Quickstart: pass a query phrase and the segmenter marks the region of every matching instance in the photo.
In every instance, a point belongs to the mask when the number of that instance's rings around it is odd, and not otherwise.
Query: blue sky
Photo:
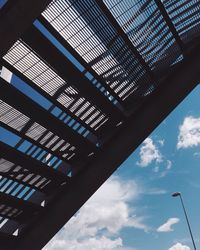
[[[199,178],[200,174],[200,121],[199,98],[199,86],[180,104],[140,146],[118,169],[115,173],[93,196],[46,247],[47,250],[71,249],[80,250],[90,249],[139,250],[186,250],[193,249],[184,216],[179,199],[170,197],[172,192],[179,191],[182,193],[189,216],[196,244],[198,249],[200,246],[199,223],[200,219],[200,204],[198,197],[200,186]]]
[[[65,226],[49,244],[44,248],[47,250],[61,250],[65,249],[72,250],[144,250],[190,250],[192,247],[187,228],[181,207],[180,201],[171,197],[171,193],[175,191],[182,192],[193,230],[197,248],[200,248],[199,224],[200,218],[200,204],[198,201],[198,193],[200,188],[199,177],[200,168],[199,164],[200,160],[200,112],[198,107],[199,101],[199,88],[196,88],[182,103],[142,144],[118,169],[115,173],[93,196]],[[12,85],[47,110],[53,104],[38,93],[26,83],[22,81],[14,74],[11,80]],[[37,20],[33,23],[54,45],[60,51],[83,73],[84,68]],[[13,146],[18,142],[20,138],[13,135],[0,128],[0,140],[5,141],[10,145]],[[93,77],[88,71],[85,75],[110,101],[117,105],[116,101]],[[26,142],[21,149],[23,152],[28,146],[28,142]],[[0,0],[0,9],[6,2],[6,0]],[[58,116],[58,108],[52,115]],[[22,188],[21,195],[28,191]],[[28,200],[32,194],[29,189]],[[86,35],[91,34],[88,28]],[[103,52],[106,49],[102,47]]]
[[[158,163],[154,160],[145,167],[138,167],[139,156],[141,148],[140,146],[121,167],[116,173],[123,178],[129,178],[129,176],[143,183],[148,189],[153,187],[159,190],[165,190],[166,194],[148,196],[143,194],[138,202],[138,206],[142,206],[145,211],[145,214],[149,217],[147,220],[149,225],[155,229],[160,225],[167,221],[168,218],[176,217],[180,219],[180,222],[175,225],[173,232],[163,233],[153,233],[141,234],[141,232],[131,232],[136,235],[136,240],[131,240],[131,237],[127,237],[127,243],[135,245],[140,249],[147,249],[147,243],[149,250],[158,249],[168,249],[168,246],[178,239],[182,240],[189,237],[179,200],[173,199],[169,195],[175,191],[181,191],[183,195],[188,211],[195,237],[198,238],[199,228],[198,222],[200,218],[199,212],[200,204],[198,200],[199,184],[199,175],[200,171],[199,164],[200,160],[199,155],[200,149],[199,144],[196,146],[191,143],[185,148],[181,148],[177,149],[178,137],[180,132],[179,128],[187,117],[192,118],[188,121],[193,121],[192,117],[196,119],[200,119],[199,102],[199,88],[196,88],[179,106],[150,136],[163,157],[163,161]],[[192,133],[195,133],[199,140],[199,130],[200,128],[198,124],[196,131],[194,127]],[[171,169],[165,170],[168,161],[171,161]],[[164,146],[159,145],[159,140],[164,140]],[[155,167],[159,167],[160,169],[156,174],[155,171]],[[163,178],[161,176],[166,170],[166,174]],[[196,247],[200,246],[198,242]],[[187,246],[190,246],[189,241]]]

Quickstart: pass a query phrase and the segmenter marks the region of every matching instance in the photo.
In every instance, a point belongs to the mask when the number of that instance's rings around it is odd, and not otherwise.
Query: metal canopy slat
[[[80,56],[84,58],[97,74],[101,76],[120,98],[123,102],[132,90],[133,92],[137,86],[140,76],[136,76],[134,81],[130,75],[126,65],[132,59],[132,69],[136,69],[131,74],[133,77],[139,68],[144,75],[143,79],[147,85],[152,82],[154,78],[148,64],[144,62],[143,59],[115,19],[106,7],[107,13],[106,15],[99,5],[103,4],[100,1],[98,2],[94,0],[89,2],[85,1],[73,1],[69,0],[61,4],[57,1],[53,1],[42,14],[45,18],[76,51]],[[126,89],[119,95],[114,89],[115,81],[106,79],[108,75],[105,75],[105,71],[109,70],[109,74],[115,73],[120,69],[118,73],[124,76],[126,75],[126,80],[118,79],[121,86],[127,84]],[[128,56],[124,63],[120,55],[123,49],[125,54],[129,53],[129,58]],[[68,11],[63,11],[69,4]],[[150,71],[148,73],[145,67],[149,68]],[[110,19],[114,20],[114,25],[110,20]],[[59,10],[55,13],[53,9]],[[122,33],[119,33],[118,27],[119,28]]]
[[[111,140],[103,148],[100,155],[89,165],[87,169],[74,179],[70,187],[65,190],[60,194],[44,216],[33,225],[30,231],[25,234],[23,239],[16,244],[20,250],[26,250],[28,246],[30,250],[40,250],[55,234],[74,214],[86,201],[107,179],[117,168],[167,116],[200,82],[199,68],[198,66],[200,62],[200,45],[187,55],[187,60],[178,67],[175,74],[173,73],[166,78],[158,88],[134,114],[122,125]],[[34,242],[34,246],[30,247],[30,242]],[[60,216],[53,217],[55,213]],[[45,236],[41,233],[45,231]],[[91,180],[89,184],[88,186],[88,180]],[[141,126],[141,124],[145,124],[145,126]],[[52,221],[48,219],[52,217]],[[113,157],[113,150],[115,154]],[[65,212],[67,208],[68,213]]]
[[[60,172],[55,170],[54,169],[49,167],[43,163],[40,163],[34,159],[33,159],[21,152],[1,142],[0,143],[0,151],[1,149],[0,156],[3,158],[20,166],[25,169],[27,169],[34,173],[51,180],[52,184],[48,184],[52,187],[52,191],[58,187],[63,183],[65,182],[69,182],[70,178],[66,176]],[[45,193],[45,189],[44,187],[44,191]],[[50,188],[48,188],[49,190],[50,192]]]
[[[160,11],[164,19],[168,26],[176,41],[179,46],[180,49],[183,54],[184,56],[185,54],[185,52],[184,45],[176,29],[167,12],[162,2],[160,1],[162,0],[154,0]]]
[[[123,103],[122,101],[112,88],[110,88],[108,84],[106,84],[105,80],[92,69],[92,68],[73,48],[70,44],[66,42],[66,41],[53,27],[42,15],[38,17],[38,19],[47,29],[71,54],[84,66],[87,71],[91,73],[98,82],[100,82],[103,87],[117,100],[122,107],[123,109]]]
[[[104,1],[97,1],[95,0],[96,4],[101,8],[104,14],[113,26],[118,32],[124,40],[128,46],[130,50],[137,58],[146,71],[146,72],[149,76],[151,81],[155,81],[155,79],[154,75],[149,66],[145,61],[138,51],[136,47],[134,47],[134,46],[131,42],[126,34],[122,29],[116,20],[110,12],[106,6],[103,2]]]
[[[43,126],[53,132],[61,138],[66,140],[67,142],[69,141],[73,146],[77,147],[77,155],[81,155],[86,157],[91,151],[95,150],[95,146],[86,139],[81,136],[68,127],[55,117],[46,111],[38,105],[33,101],[17,90],[12,86],[8,84],[5,80],[1,78],[0,81],[1,85],[0,98],[4,101],[12,106],[24,114],[30,117]]]
[[[21,221],[30,220],[32,214],[33,217],[43,210],[43,207],[40,206],[35,204],[28,201],[25,201],[16,197],[0,192],[0,202],[2,205],[2,203],[6,205],[13,207],[11,208],[16,208],[23,211],[23,212],[16,216],[15,220],[17,221]],[[7,216],[8,218],[13,219],[13,217],[8,215]],[[1,215],[1,210],[0,213]]]
[[[42,192],[40,189],[35,186],[28,183],[22,180],[16,179],[12,177],[8,174],[4,172],[1,172],[0,170],[0,176],[1,176],[8,179],[9,180],[13,180],[11,181],[16,182],[23,185],[28,187],[33,188],[38,191],[41,192]],[[45,191],[44,192],[45,194]]]
[[[58,102],[56,98],[51,96],[42,89],[35,84],[29,79],[19,71],[6,61],[3,58],[1,61],[2,65],[3,65],[19,78],[26,83],[40,94],[52,103],[54,106],[59,108],[64,112],[69,115],[75,120],[79,123],[84,127],[90,131],[94,134],[94,136],[98,134],[98,130],[97,133],[91,129],[92,128],[85,123],[77,116],[75,116],[73,112],[72,113],[68,107],[68,109],[63,105],[59,102]],[[53,107],[52,108],[53,110]],[[95,139],[96,141],[96,138]]]
[[[39,148],[43,149],[43,150],[47,151],[47,154],[52,154],[50,155],[56,156],[63,161],[67,163],[69,162],[64,158],[63,158],[61,154],[59,154],[59,152],[54,151],[49,148],[45,147],[45,145],[43,145],[27,136],[23,133],[20,130],[20,132],[5,124],[0,121],[0,127],[4,127],[6,130],[10,131],[15,134],[22,138],[22,140],[25,140],[30,142],[34,145],[35,145]]]
[[[104,95],[100,93],[86,77],[60,52],[56,48],[51,42],[47,39],[32,25],[22,37],[23,40],[39,55],[53,67],[56,71],[60,73],[63,78],[67,80],[71,85],[76,87],[84,97],[85,97],[94,105],[110,118],[106,125],[108,127],[112,127],[120,121],[124,117],[120,110],[107,99]]]
[[[186,0],[179,14],[171,7],[171,15],[165,0],[145,0],[136,3],[136,14],[141,19],[141,23],[134,18],[129,19],[127,6],[135,3],[124,1],[126,7],[120,9],[119,14],[124,16],[125,20],[133,24],[131,30],[125,30],[118,17],[104,0],[77,1],[71,0],[35,1],[31,4],[25,0],[10,1],[2,9],[0,21],[0,51],[1,63],[41,95],[53,104],[47,111],[30,95],[24,93],[0,78],[0,99],[5,104],[0,112],[4,127],[22,138],[12,147],[0,141],[0,173],[1,179],[0,216],[9,220],[1,230],[13,234],[16,227],[15,220],[21,231],[16,240],[0,233],[1,250],[40,250],[91,196],[138,146],[197,85],[200,81],[199,69],[200,59],[200,41],[197,37],[199,30],[196,6],[189,8]],[[79,71],[45,35],[37,29],[34,22],[38,16],[40,21],[52,34],[83,66],[83,71]],[[66,164],[59,161],[59,152],[63,148],[63,156],[68,157],[68,150],[75,154],[74,158],[67,158],[76,174],[70,178]],[[51,160],[39,153],[49,150],[56,151],[55,165],[50,165]],[[87,71],[105,88],[101,93],[100,87],[86,77]],[[118,101],[117,106],[106,94],[106,90]],[[60,116],[53,114],[54,108],[62,109]],[[18,182],[22,189],[14,189],[12,182]],[[150,26],[153,30],[151,35],[143,36]],[[186,56],[181,62],[180,48]],[[74,126],[80,126],[82,130],[79,135]],[[23,144],[27,139],[32,138],[29,146]],[[68,84],[68,89],[62,88],[63,84]],[[116,1],[114,8],[123,1]],[[42,126],[35,130],[34,124]],[[59,23],[52,21],[52,15]],[[46,10],[42,12],[49,2],[50,4]],[[45,146],[40,149],[39,142]],[[61,96],[55,96],[63,93],[67,96]],[[153,8],[147,7],[152,3]],[[34,193],[28,191],[36,189]],[[44,78],[40,77],[44,73]]]
[[[114,7],[111,2],[104,0],[104,2],[120,26],[127,35],[132,44],[135,45],[138,51],[142,56],[151,69],[153,71],[157,81],[159,80],[161,74],[165,74],[166,70],[173,64],[182,53],[178,44],[175,39],[160,10],[154,0],[149,0],[133,2],[128,2],[124,0],[117,2]],[[172,46],[172,51],[167,49]]]

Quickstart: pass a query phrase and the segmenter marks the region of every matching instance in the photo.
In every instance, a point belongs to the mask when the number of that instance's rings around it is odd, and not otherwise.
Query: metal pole
[[[184,212],[185,216],[189,230],[193,245],[194,249],[195,250],[196,250],[196,248],[194,240],[191,229],[189,221],[185,207],[183,201],[181,194],[179,195],[180,197],[181,202]]]

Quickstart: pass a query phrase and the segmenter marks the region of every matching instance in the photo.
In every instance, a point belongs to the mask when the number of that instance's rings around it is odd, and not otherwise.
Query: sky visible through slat
[[[191,243],[179,201],[171,198],[170,193],[181,190],[189,212],[197,246],[200,247],[200,237],[198,233],[199,209],[198,194],[200,186],[198,179],[199,174],[200,148],[200,113],[198,108],[199,102],[199,88],[196,88],[184,101],[142,144],[117,170],[113,177],[108,180],[66,225],[50,243],[43,249],[50,250],[59,250],[63,249],[76,250],[107,250],[111,249],[118,250],[188,250],[192,249]],[[102,42],[104,38],[92,33],[96,29],[95,25],[88,26],[85,20],[79,17],[77,10],[72,8],[68,18],[76,18],[79,25],[68,27],[69,42],[87,62],[96,61],[96,53],[100,53],[101,63],[106,65],[102,71],[94,67],[98,74],[110,68],[107,60],[117,68],[119,62],[108,49],[107,45]],[[122,18],[117,16],[123,8],[132,6],[132,1],[126,1],[127,6],[120,5],[120,1],[104,1],[107,6],[122,28],[127,34],[132,43],[141,50],[142,55],[154,71],[154,64],[165,52],[159,40],[163,37],[159,33],[157,37],[157,45],[153,43],[143,51],[139,42],[141,38],[140,31],[133,37],[136,27],[132,27],[132,21],[126,26],[127,19],[131,20],[132,13],[127,11]],[[112,105],[118,105],[118,101],[95,80],[93,76],[38,20],[33,24],[78,70],[108,98]],[[51,101],[42,95],[15,74],[11,77],[8,72],[9,81],[13,86],[38,104],[47,111],[52,105]],[[20,141],[19,137],[0,126],[0,140],[13,147]],[[94,54],[85,52],[91,44],[86,40],[78,46],[76,36],[80,36],[79,28],[84,26],[84,37],[91,37],[94,44],[98,45],[98,49]],[[179,33],[183,36],[183,40],[188,38],[183,33],[184,28],[189,24],[193,25],[193,18],[187,21],[176,18],[177,10],[172,15],[173,21]],[[27,187],[18,186],[21,191],[17,194],[17,198],[29,199],[36,191]],[[139,18],[135,20],[135,26],[139,26],[143,19],[148,18],[149,12],[147,11],[144,16],[141,12]],[[24,153],[30,145],[29,141],[25,140],[18,149]],[[148,32],[143,34],[142,40],[153,35],[155,31],[147,26]],[[169,62],[169,66],[182,59],[179,52]],[[18,190],[14,190],[15,182],[11,186],[6,193],[15,196]],[[50,112],[57,118],[62,111],[56,107]],[[79,133],[86,137],[90,132],[83,127],[81,126]],[[199,24],[198,13],[189,12],[184,16],[191,14]],[[166,51],[175,40],[166,41]],[[120,88],[131,84],[125,79]],[[4,7],[6,0],[0,0],[0,9]],[[136,12],[138,6],[134,5],[130,8]],[[148,56],[148,48],[154,52]],[[0,177],[0,185],[6,180]],[[6,189],[5,185],[0,189],[1,193]],[[168,7],[169,14],[174,8]],[[0,225],[2,227],[7,221],[3,221]],[[132,79],[133,87],[136,79]],[[194,6],[199,5],[193,0]],[[164,27],[166,33],[169,27]],[[58,167],[60,160],[54,168]],[[11,181],[6,183],[9,187]],[[53,164],[53,159],[48,165]],[[139,1],[140,5],[145,1]],[[154,3],[151,8],[155,8]],[[179,7],[179,11],[184,10]],[[117,84],[118,79],[113,84]],[[170,37],[166,36],[166,40]]]

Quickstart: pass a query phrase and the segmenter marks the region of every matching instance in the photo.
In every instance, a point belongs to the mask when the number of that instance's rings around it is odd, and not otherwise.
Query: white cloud
[[[186,246],[187,245],[183,245],[180,243],[176,243],[176,244],[169,248],[168,250],[190,250],[190,247]]]
[[[180,221],[179,218],[169,218],[166,223],[165,223],[158,228],[157,231],[158,232],[168,232],[173,231],[172,226],[172,225],[176,224]]]
[[[196,146],[200,144],[200,118],[196,118],[191,116],[189,116],[185,118],[182,125],[180,125],[179,130],[179,132],[177,146],[178,149],[182,148],[186,148]]]
[[[156,177],[162,178],[166,176],[169,172],[172,167],[172,162],[165,157],[160,151],[160,147],[163,147],[165,142],[165,140],[164,139],[160,140],[158,140],[155,142],[150,138],[148,137],[143,143],[141,147],[140,148],[139,157],[140,155],[140,160],[135,163],[141,167],[146,167],[152,163],[154,162],[155,163],[153,166],[152,171],[158,176]]]
[[[142,167],[146,167],[154,161],[157,163],[161,163],[162,161],[162,155],[159,150],[153,142],[153,140],[149,137],[144,140],[143,144],[140,149],[140,161],[136,164]]]
[[[200,157],[200,152],[196,152],[192,155],[195,157]]]
[[[172,167],[172,163],[169,159],[168,161],[167,159],[165,169],[160,173],[160,177],[162,178],[166,176]]]
[[[167,193],[167,191],[163,189],[153,188],[152,188],[148,190],[147,189],[146,194],[151,195],[162,195]]]
[[[123,239],[119,238],[112,240],[106,237],[102,237],[98,238],[94,237],[87,238],[80,241],[79,241],[75,239],[70,240],[66,239],[63,237],[64,238],[54,240],[46,247],[43,249],[50,250],[65,250],[63,249],[72,250],[104,250],[119,249],[119,247],[122,247],[122,240]]]
[[[65,249],[72,250],[112,250],[119,250],[126,249],[123,245],[123,241],[118,235],[121,229],[126,227],[130,227],[145,230],[145,232],[148,228],[143,222],[143,217],[136,217],[136,210],[132,207],[130,207],[129,202],[134,202],[138,197],[138,195],[141,191],[137,183],[133,181],[123,181],[118,177],[111,177],[85,204],[79,211],[64,227],[60,232],[43,250],[61,250]]]
[[[158,143],[162,146],[164,146],[165,140],[163,138],[162,140],[158,140]]]
[[[169,170],[170,170],[172,166],[172,162],[169,160],[167,160],[166,169]]]

